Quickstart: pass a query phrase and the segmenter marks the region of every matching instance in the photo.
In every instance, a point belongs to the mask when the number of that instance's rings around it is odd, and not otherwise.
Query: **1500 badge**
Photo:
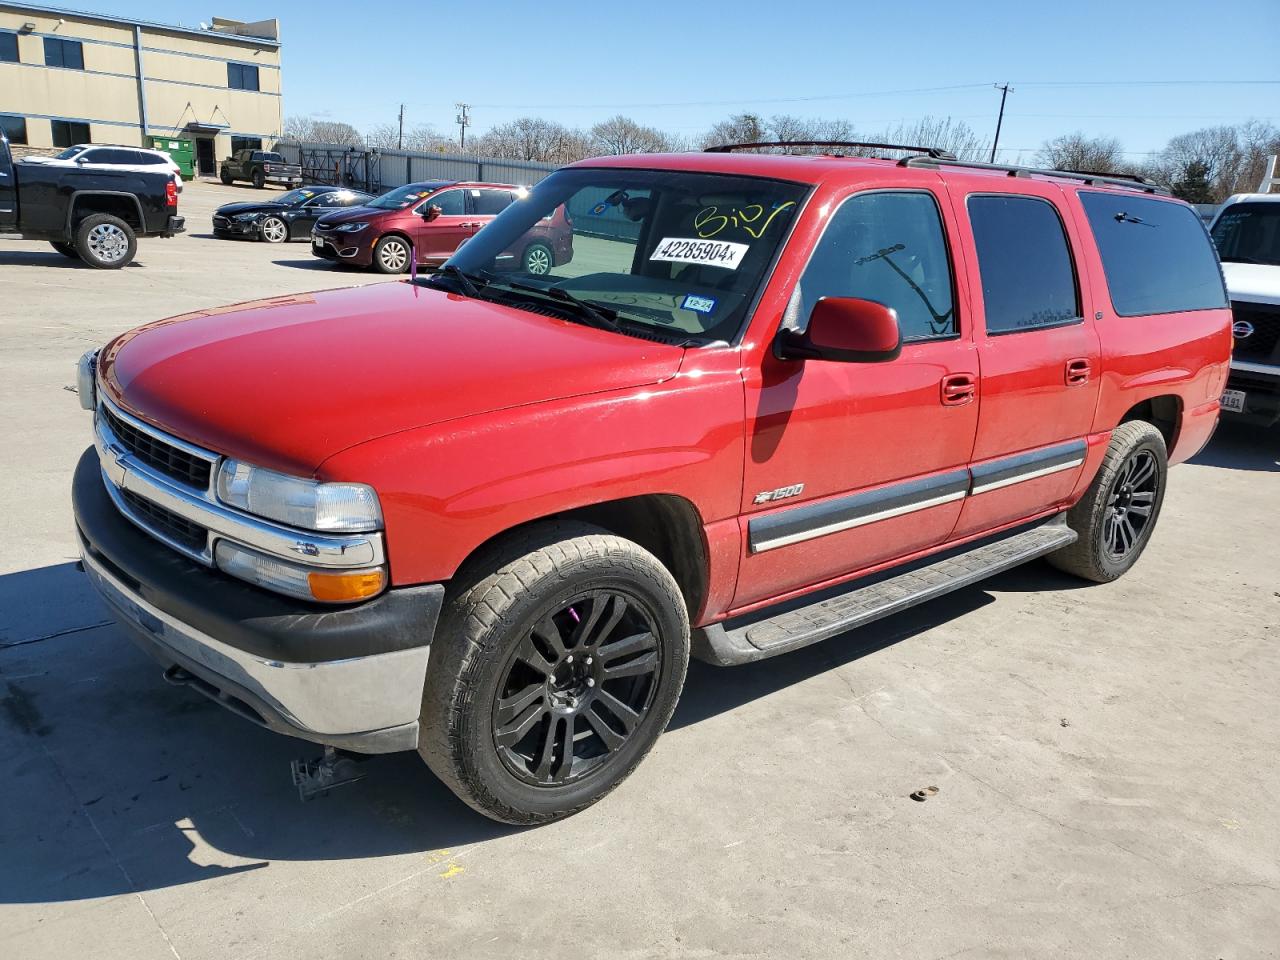
[[[804,487],[803,483],[796,484],[758,493],[754,498],[753,503],[760,504],[797,496],[803,491]]]

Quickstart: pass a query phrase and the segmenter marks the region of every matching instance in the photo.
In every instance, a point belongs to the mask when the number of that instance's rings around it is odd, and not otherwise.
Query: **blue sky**
[[[1257,118],[1280,124],[1280,0],[1044,3],[818,0],[708,2],[659,0],[544,0],[539,4],[487,0],[466,5],[387,0],[359,5],[321,0],[216,0],[207,8],[150,0],[65,0],[66,7],[190,25],[213,14],[240,19],[280,18],[284,46],[285,114],[321,114],[365,129],[394,119],[404,102],[407,128],[422,123],[453,133],[454,102],[472,103],[473,133],[527,113],[582,127],[617,113],[692,137],[732,111],[848,118],[867,131],[927,115],[960,118],[988,137],[993,132],[999,97],[993,82],[1012,82],[1000,147],[1031,154],[1047,137],[1075,130],[1118,137],[1135,160],[1187,129]],[[1161,81],[1257,81],[1270,83],[1169,83]]]

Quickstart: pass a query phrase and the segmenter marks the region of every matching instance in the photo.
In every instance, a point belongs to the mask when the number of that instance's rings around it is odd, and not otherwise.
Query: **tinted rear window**
[[[1226,307],[1228,301],[1214,250],[1202,222],[1191,208],[1176,203],[1137,196],[1081,191],[1080,196],[1100,253],[1114,310],[1123,317]]]

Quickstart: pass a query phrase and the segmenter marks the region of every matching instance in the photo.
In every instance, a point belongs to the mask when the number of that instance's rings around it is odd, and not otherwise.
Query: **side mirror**
[[[427,205],[424,209],[421,215],[423,220],[427,222],[431,222],[441,216],[443,212],[442,208],[437,205]]]
[[[88,159],[83,157],[78,157],[75,161],[77,165],[84,165],[88,163]]]
[[[775,353],[781,359],[810,359],[862,363],[891,361],[900,355],[902,346],[900,330],[896,313],[893,309],[875,301],[845,297],[823,297],[815,304],[804,332],[787,329],[780,331],[775,346]]]

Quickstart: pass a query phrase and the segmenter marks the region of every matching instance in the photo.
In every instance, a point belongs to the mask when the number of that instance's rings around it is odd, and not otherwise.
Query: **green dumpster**
[[[148,138],[151,148],[167,152],[178,166],[184,179],[190,179],[194,177],[194,142],[188,139],[152,136]]]

